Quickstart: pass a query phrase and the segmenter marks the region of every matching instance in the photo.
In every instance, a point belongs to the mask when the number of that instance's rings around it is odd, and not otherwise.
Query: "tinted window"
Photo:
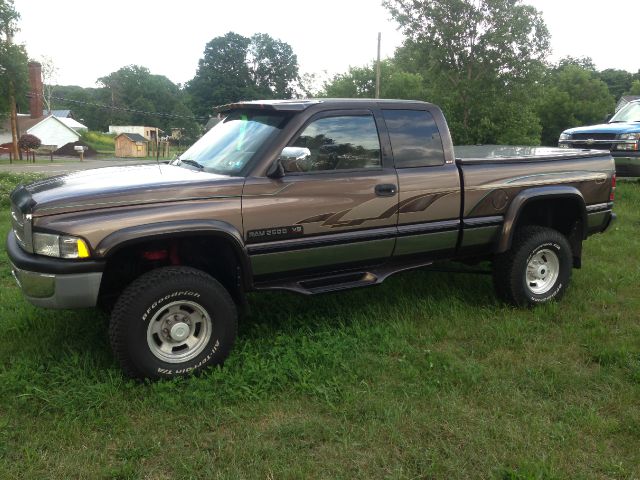
[[[284,160],[283,165],[286,172],[305,172],[355,169],[380,168],[381,164],[379,139],[375,122],[372,116],[337,116],[319,119],[309,124],[291,146],[308,148],[311,153],[310,157],[302,160]]]
[[[383,110],[384,117],[390,136],[395,164],[396,168],[421,167],[425,166],[444,165],[443,147],[439,131],[431,114],[426,111],[404,110]]]

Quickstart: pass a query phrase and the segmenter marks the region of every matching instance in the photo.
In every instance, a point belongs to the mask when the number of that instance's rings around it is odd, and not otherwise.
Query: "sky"
[[[403,36],[380,0],[324,0],[320,2],[300,0],[178,0],[129,1],[121,0],[14,0],[15,7],[21,16],[15,42],[24,43],[31,59],[51,58],[57,69],[56,84],[95,87],[97,79],[130,64],[144,65],[154,74],[164,75],[175,83],[184,83],[193,78],[207,42],[230,31],[247,36],[260,32],[289,43],[298,57],[301,73],[315,73],[322,79],[346,71],[351,66],[360,66],[375,60],[378,32],[382,32],[382,57],[389,57],[401,43]],[[551,34],[551,60],[555,61],[567,55],[592,57],[598,69],[615,68],[636,72],[640,70],[640,56],[636,51],[640,17],[640,0],[608,0],[605,6],[584,0],[524,0],[541,11]]]

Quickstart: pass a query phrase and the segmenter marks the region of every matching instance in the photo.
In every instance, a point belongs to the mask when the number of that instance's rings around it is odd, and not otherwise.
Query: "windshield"
[[[172,162],[173,165],[179,165],[189,168],[195,168],[214,173],[233,175],[238,175],[250,161],[258,149],[280,132],[287,120],[286,116],[278,112],[233,111],[194,144],[177,159]]]
[[[621,122],[640,122],[640,102],[635,102],[633,103],[629,103],[611,118],[610,123]]]

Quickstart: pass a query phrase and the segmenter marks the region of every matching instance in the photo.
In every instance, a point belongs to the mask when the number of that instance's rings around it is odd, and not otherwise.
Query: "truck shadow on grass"
[[[264,292],[251,294],[249,298],[249,312],[240,323],[240,338],[257,327],[263,334],[284,329],[323,327],[332,326],[338,327],[348,325],[353,317],[368,318],[373,322],[379,321],[386,322],[406,316],[421,316],[428,318],[431,314],[448,312],[453,315],[460,309],[476,309],[482,307],[495,307],[500,304],[494,294],[490,275],[449,273],[425,269],[399,274],[388,279],[380,285],[350,291],[308,296],[287,292]]]

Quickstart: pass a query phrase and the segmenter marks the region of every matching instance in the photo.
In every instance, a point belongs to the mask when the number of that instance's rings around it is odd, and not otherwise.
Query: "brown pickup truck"
[[[438,260],[492,261],[496,291],[502,300],[518,306],[530,306],[560,298],[568,286],[572,270],[581,266],[582,242],[591,234],[604,231],[615,216],[612,212],[615,185],[614,162],[608,151],[495,147],[488,153],[469,148],[454,151],[445,118],[437,106],[419,101],[327,100],[241,102],[222,108],[223,120],[177,159],[167,164],[98,169],[56,177],[18,187],[11,195],[13,228],[6,243],[16,280],[31,303],[41,307],[66,308],[104,306],[112,310],[109,333],[113,351],[126,374],[139,378],[164,378],[196,371],[225,361],[236,338],[238,310],[245,304],[245,292],[278,289],[314,294],[379,284],[391,274],[432,264]]]

